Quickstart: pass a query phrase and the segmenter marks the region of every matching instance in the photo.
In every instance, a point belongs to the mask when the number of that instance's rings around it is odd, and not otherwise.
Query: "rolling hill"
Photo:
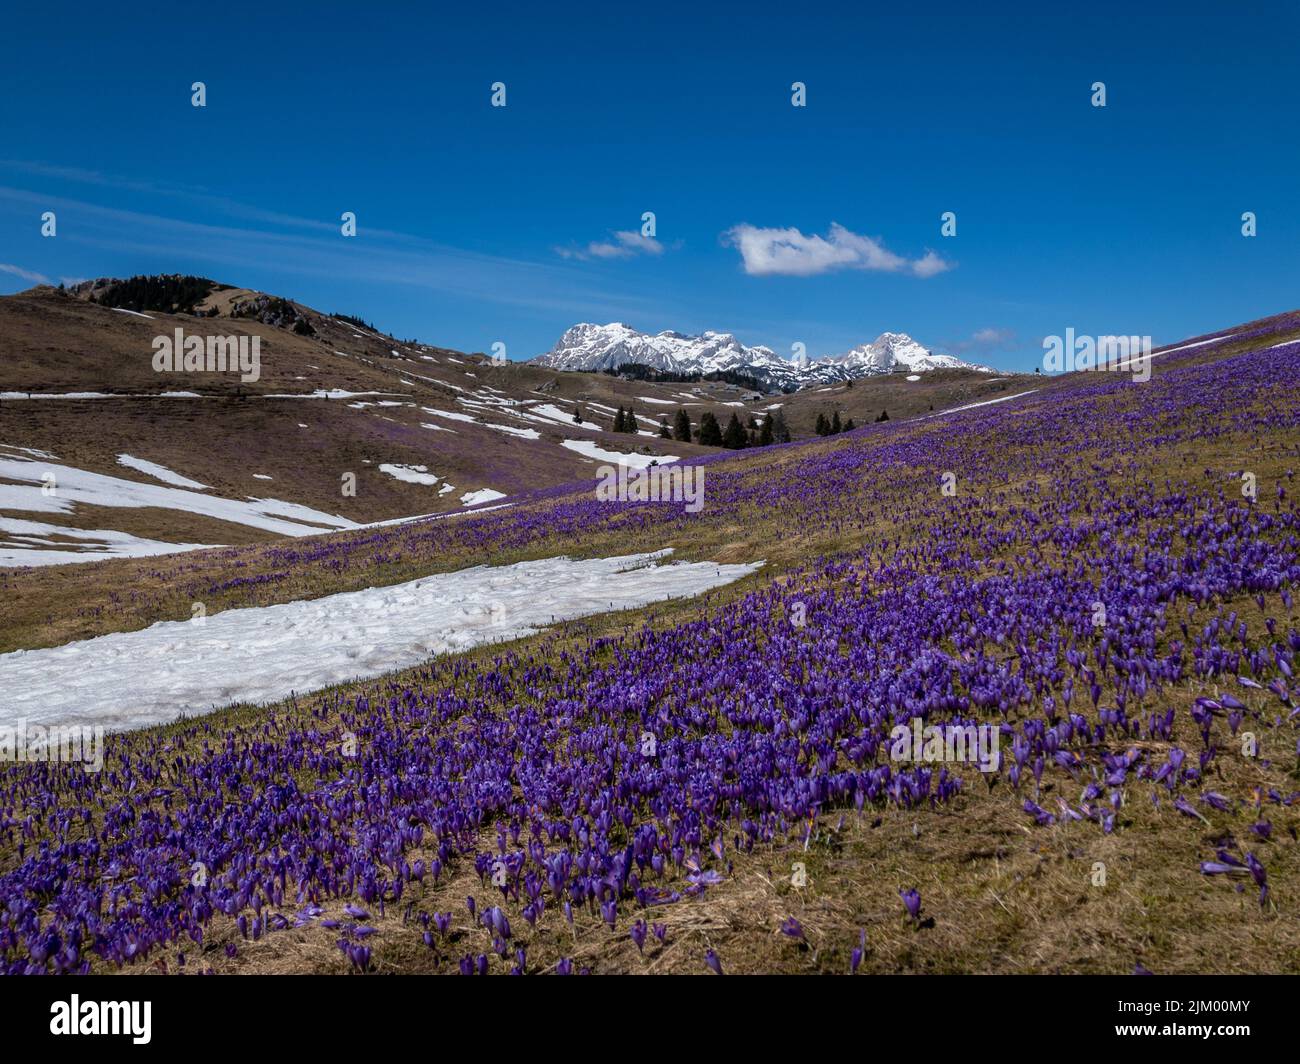
[[[958,370],[936,370],[917,382],[895,374],[747,401],[749,390],[720,380],[678,384],[631,380],[600,372],[560,372],[530,362],[496,364],[483,353],[466,353],[386,336],[355,316],[324,313],[291,300],[190,276],[88,281],[67,291],[42,286],[0,301],[0,533],[0,564],[56,564],[126,554],[154,555],[206,545],[236,545],[495,504],[593,475],[603,462],[640,464],[708,453],[698,442],[662,439],[658,427],[684,409],[697,431],[702,413],[755,426],[779,408],[795,438],[813,434],[818,413],[872,421],[887,409],[892,418],[1012,393],[1015,380]],[[176,344],[185,337],[228,337],[260,352],[257,374],[155,369],[156,339]],[[636,412],[639,433],[612,432],[619,408]],[[39,494],[48,474],[67,488],[60,502]]]
[[[603,501],[586,481],[535,493],[504,509],[156,559],[10,572],[5,582],[5,669],[30,673],[28,714],[96,714],[99,704],[154,708],[154,725],[107,737],[98,774],[74,765],[14,765],[0,777],[0,888],[11,921],[0,945],[5,971],[624,972],[1164,972],[1289,970],[1298,940],[1286,916],[1300,897],[1294,673],[1300,646],[1294,465],[1300,446],[1300,315],[1288,313],[1170,346],[1145,384],[1118,373],[1075,373],[1013,398],[792,445],[698,456],[708,503]],[[992,728],[998,757],[976,765],[898,751],[898,728]],[[277,652],[292,692],[187,718],[177,692],[208,690],[214,702],[275,689]],[[478,632],[459,649],[440,634],[431,658],[428,633]],[[191,628],[195,601],[216,628]],[[330,656],[351,651],[357,678]]]

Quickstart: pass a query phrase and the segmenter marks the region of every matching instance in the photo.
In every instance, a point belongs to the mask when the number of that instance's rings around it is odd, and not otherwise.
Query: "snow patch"
[[[678,456],[666,456],[616,452],[607,450],[588,440],[564,440],[562,446],[592,459],[621,465],[637,469],[646,468],[653,464],[661,465],[678,461]]]
[[[161,465],[126,454],[118,454],[117,463],[121,465],[144,473],[166,483],[179,487],[205,490],[208,486],[174,472]]]
[[[667,563],[662,553],[580,561],[559,557],[494,568],[483,566],[421,578],[407,583],[258,608],[228,610],[206,617],[203,623],[167,620],[140,631],[112,634],[59,647],[0,654],[0,685],[9,695],[0,706],[0,722],[100,726],[114,731],[160,724],[232,704],[273,702],[360,677],[371,677],[419,664],[434,655],[462,651],[483,643],[524,637],[554,622],[699,594],[749,575],[763,564]]]
[[[0,532],[5,536],[0,542],[0,567],[30,567],[98,561],[110,558],[132,557],[136,558],[162,555],[208,548],[206,544],[172,543],[152,540],[117,531],[80,529],[0,516]]]
[[[436,475],[429,473],[426,465],[406,465],[390,463],[383,463],[378,466],[379,470],[403,482],[430,486],[437,483],[440,478]]]

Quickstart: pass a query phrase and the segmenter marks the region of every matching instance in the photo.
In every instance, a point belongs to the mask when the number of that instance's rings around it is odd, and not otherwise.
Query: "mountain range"
[[[800,361],[786,359],[764,345],[746,345],[730,333],[710,331],[695,336],[672,331],[648,334],[618,322],[609,324],[581,323],[569,328],[551,350],[533,360],[535,364],[552,369],[589,372],[612,370],[635,362],[666,373],[707,375],[728,372],[752,377],[768,390],[789,392],[814,384],[822,384],[899,372],[917,374],[938,369],[957,369],[991,373],[995,370],[943,354],[935,354],[906,334],[888,332],[841,355]]]

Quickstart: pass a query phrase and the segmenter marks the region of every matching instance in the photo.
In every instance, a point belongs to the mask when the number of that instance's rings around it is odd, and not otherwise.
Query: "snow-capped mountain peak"
[[[905,369],[911,372],[924,372],[929,370],[951,368],[992,372],[988,367],[967,362],[950,355],[935,354],[906,334],[887,332],[882,334],[873,342],[855,347],[844,355],[830,361],[847,369],[860,369],[865,371],[857,375],[892,372],[897,369]]]
[[[987,367],[972,364],[948,355],[933,353],[904,333],[888,332],[843,354],[810,361],[803,366],[781,357],[768,347],[745,345],[731,333],[708,330],[696,336],[668,330],[657,334],[643,333],[619,321],[607,324],[580,323],[567,330],[552,350],[533,360],[536,365],[562,370],[603,371],[636,362],[664,372],[704,375],[727,371],[748,375],[772,390],[789,390],[813,383],[856,378],[905,370],[912,373],[957,367],[992,373]]]

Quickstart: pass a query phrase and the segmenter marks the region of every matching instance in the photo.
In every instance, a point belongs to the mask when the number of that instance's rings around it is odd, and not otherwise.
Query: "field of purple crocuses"
[[[685,557],[769,562],[757,575],[697,602],[562,625],[540,635],[262,709],[243,709],[110,739],[102,773],[64,765],[8,765],[0,776],[0,965],[9,973],[157,970],[520,973],[603,971],[1271,971],[1300,969],[1300,876],[1295,672],[1300,636],[1292,595],[1300,573],[1293,471],[1300,457],[1300,345],[1240,336],[1168,359],[1144,385],[1111,373],[1052,385],[1008,403],[705,461],[706,505],[696,514],[675,503],[601,503],[587,486],[555,490],[492,513],[141,564],[178,593],[233,607],[396,580],[412,572],[559,553],[598,554],[673,546]],[[991,773],[968,763],[898,759],[890,735],[919,719],[925,727],[993,725],[1002,756]]]

